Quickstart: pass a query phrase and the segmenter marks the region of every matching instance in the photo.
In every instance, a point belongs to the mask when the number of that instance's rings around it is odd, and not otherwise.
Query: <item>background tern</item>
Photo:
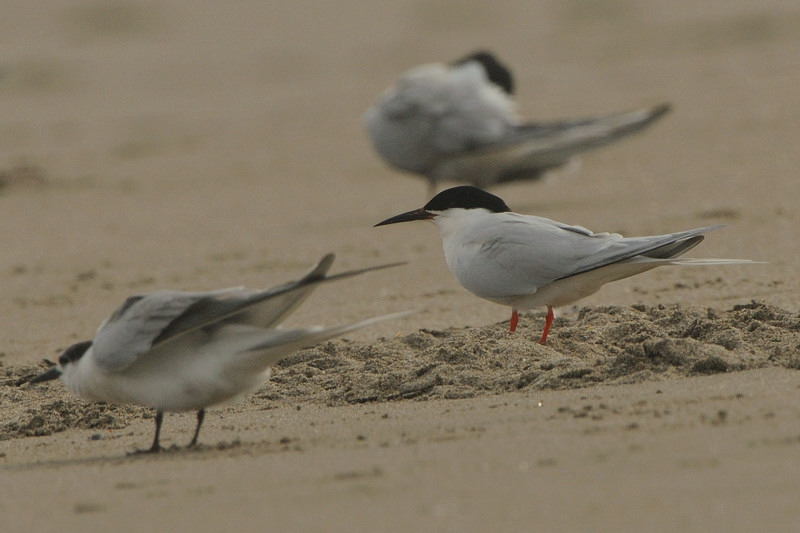
[[[458,186],[439,193],[422,208],[403,213],[383,221],[376,226],[416,220],[431,220],[437,225],[442,238],[445,258],[450,271],[467,290],[480,297],[512,308],[510,331],[516,330],[519,310],[526,310],[539,306],[546,306],[548,311],[545,327],[539,342],[545,343],[554,318],[553,307],[569,304],[596,292],[606,283],[638,274],[663,265],[707,265],[749,263],[754,261],[733,259],[687,259],[677,258],[704,240],[703,234],[722,226],[712,226],[663,235],[627,238],[615,233],[594,233],[580,226],[572,226],[541,217],[513,213],[501,198],[471,186]]]
[[[129,297],[99,328],[93,340],[74,344],[65,350],[54,367],[32,379],[34,383],[60,378],[71,390],[87,400],[134,404],[156,409],[154,442],[148,452],[160,452],[159,437],[164,412],[197,410],[197,423],[190,447],[196,446],[206,407],[230,400],[257,389],[269,376],[271,366],[294,351],[379,321],[406,315],[402,313],[381,316],[350,324],[328,328],[318,327],[283,329],[276,326],[301,304],[319,284],[401,264],[397,263],[350,271],[326,277],[335,257],[330,253],[302,278],[267,290],[255,290],[239,287],[206,292],[188,292],[168,290]]]
[[[438,183],[445,181],[465,182],[481,187],[517,180],[536,180],[548,170],[564,165],[577,153],[605,145],[642,130],[669,111],[671,105],[665,104],[597,117],[550,122],[524,123],[515,112],[513,78],[509,70],[488,52],[478,52],[450,64],[436,63],[418,66],[406,72],[393,87],[388,88],[366,113],[364,119],[366,129],[376,151],[390,166],[426,177],[430,194],[435,194]]]

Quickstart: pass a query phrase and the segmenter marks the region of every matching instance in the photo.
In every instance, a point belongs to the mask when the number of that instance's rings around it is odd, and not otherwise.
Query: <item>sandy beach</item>
[[[266,531],[792,531],[800,521],[800,281],[796,273],[800,257],[800,99],[800,4],[786,0],[730,2],[459,2],[254,2],[238,3],[68,2],[9,2],[0,21],[0,315],[0,511],[7,531]],[[373,152],[362,125],[363,113],[400,73],[419,63],[451,60],[485,47],[515,70],[520,115],[539,120],[587,116],[670,102],[673,110],[650,129],[550,174],[544,181],[493,188],[516,211],[635,237],[724,223],[690,255],[754,259],[766,264],[661,269],[615,283],[573,306],[560,308],[547,346],[537,345],[545,310],[525,313],[514,336],[507,333],[508,309],[473,297],[450,276],[435,227],[422,223],[373,228],[374,223],[427,202],[425,181],[390,169]],[[240,285],[266,288],[298,277],[328,251],[337,255],[332,272],[401,260],[409,264],[320,287],[286,325],[338,324],[396,311],[418,311],[297,353],[280,362],[263,388],[238,404],[210,409],[196,450],[185,450],[195,423],[194,413],[167,414],[162,434],[165,454],[128,456],[152,440],[153,413],[143,408],[85,403],[57,382],[34,387],[23,383],[73,342],[91,338],[100,322],[130,295],[165,288],[203,290]]]

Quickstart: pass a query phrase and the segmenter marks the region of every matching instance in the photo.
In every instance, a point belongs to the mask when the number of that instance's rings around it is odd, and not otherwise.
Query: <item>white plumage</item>
[[[164,412],[198,410],[198,424],[190,446],[196,444],[206,407],[235,399],[256,389],[269,377],[271,367],[281,359],[299,349],[403,313],[381,316],[342,326],[287,329],[277,327],[319,284],[391,266],[385,265],[346,272],[332,276],[326,275],[335,258],[330,253],[300,280],[265,290],[256,290],[239,287],[207,292],[190,292],[167,290],[129,297],[99,328],[93,340],[75,344],[62,353],[57,366],[31,380],[37,382],[59,378],[78,395],[89,400],[139,405],[157,409],[155,439],[149,451],[159,451],[159,434]]]
[[[451,272],[464,287],[477,296],[512,308],[511,331],[515,329],[519,311],[541,306],[549,308],[547,322],[540,342],[545,343],[553,317],[553,307],[569,304],[596,292],[606,283],[638,274],[662,265],[713,265],[753,262],[747,260],[725,259],[686,259],[678,257],[701,242],[704,234],[722,226],[712,226],[663,235],[627,238],[611,233],[594,233],[580,226],[572,226],[541,217],[513,213],[501,198],[471,186],[461,186],[442,191],[422,208],[397,215],[378,224],[382,225],[415,220],[432,220],[440,231],[446,262]]]
[[[620,113],[574,120],[526,123],[516,113],[516,104],[512,98],[513,80],[510,71],[488,52],[478,52],[451,64],[435,63],[418,66],[408,71],[367,110],[364,119],[366,130],[377,153],[391,166],[427,178],[432,195],[440,182],[455,181],[484,187],[503,182],[539,178],[548,170],[564,165],[579,152],[608,144],[643,129],[666,113],[671,106],[666,104]]]

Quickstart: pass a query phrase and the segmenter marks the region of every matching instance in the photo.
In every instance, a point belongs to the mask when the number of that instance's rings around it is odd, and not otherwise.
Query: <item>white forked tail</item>
[[[247,366],[251,365],[255,368],[264,368],[273,365],[283,358],[301,349],[309,347],[358,329],[383,321],[404,317],[417,311],[406,311],[374,317],[353,323],[325,328],[321,326],[286,330],[279,328],[260,331],[255,330],[246,336],[240,336],[237,340],[240,345],[240,354]]]

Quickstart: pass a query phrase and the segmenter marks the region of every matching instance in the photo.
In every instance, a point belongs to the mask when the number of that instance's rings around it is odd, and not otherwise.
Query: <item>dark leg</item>
[[[155,423],[156,426],[155,431],[155,435],[153,443],[151,447],[148,451],[150,453],[156,453],[161,451],[159,440],[161,427],[163,420],[164,415],[162,410],[156,410]]]
[[[197,425],[194,434],[193,438],[188,446],[189,447],[196,447],[201,426],[204,419],[205,411],[206,410],[202,409],[197,412]]]
[[[512,309],[512,315],[510,321],[510,332],[514,332],[517,326],[519,318],[518,312],[516,309]]]
[[[554,312],[552,306],[547,306],[548,311],[547,314],[545,327],[540,340],[538,344],[545,344],[548,335],[551,327],[554,320]]]

